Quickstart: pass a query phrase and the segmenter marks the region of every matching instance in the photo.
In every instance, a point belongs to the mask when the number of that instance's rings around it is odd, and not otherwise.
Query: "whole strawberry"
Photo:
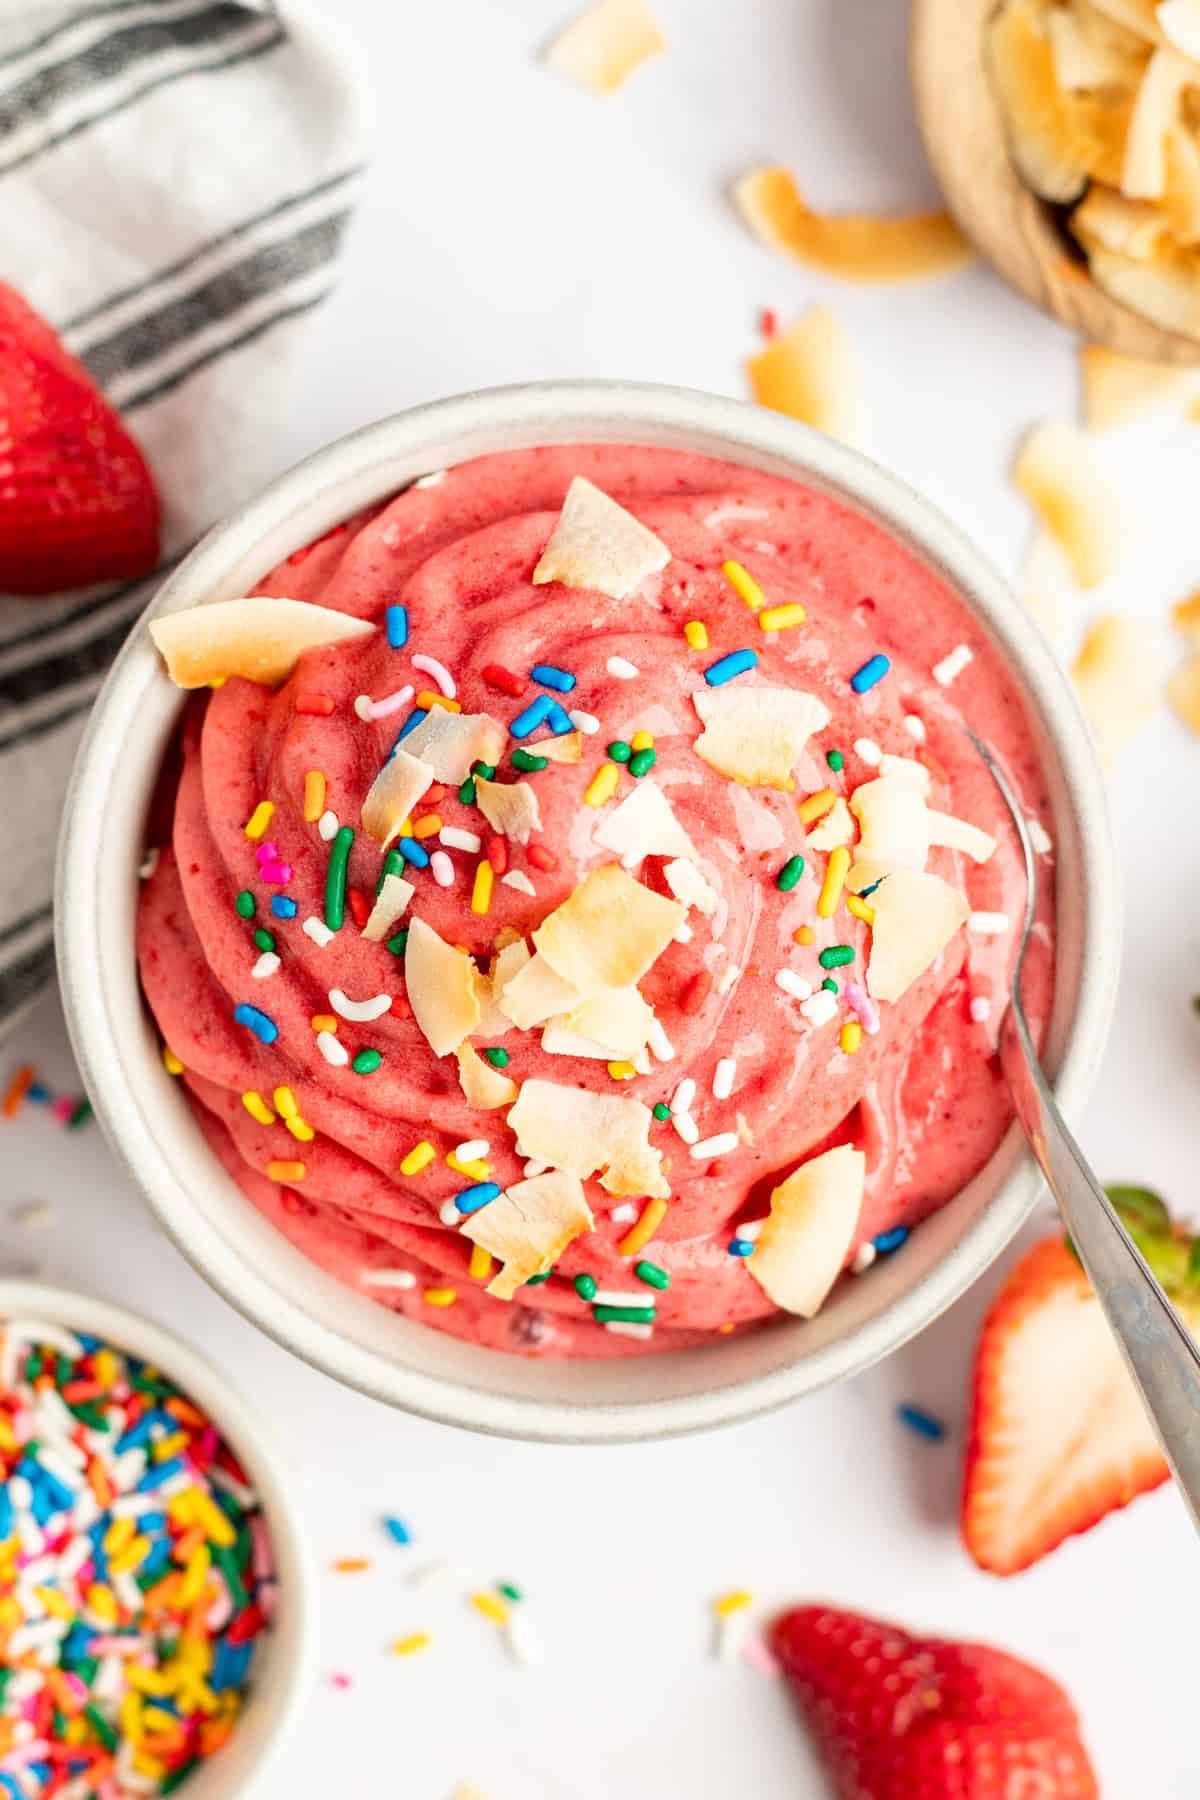
[[[839,1800],[1030,1800],[1096,1800],[1100,1790],[1080,1738],[1075,1711],[1063,1690],[1046,1675],[1016,1658],[984,1646],[913,1637],[897,1626],[812,1604],[794,1609],[775,1622],[771,1644],[833,1776]]]
[[[35,595],[148,574],[159,561],[159,499],[143,456],[111,406],[53,332],[13,289],[0,283],[0,593]]]

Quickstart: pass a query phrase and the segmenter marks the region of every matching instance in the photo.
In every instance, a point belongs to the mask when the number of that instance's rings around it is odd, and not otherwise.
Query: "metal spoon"
[[[1021,999],[1021,977],[1036,908],[1036,869],[1028,828],[1013,791],[987,745],[966,728],[1006,803],[1023,853],[1027,887],[1023,927],[1000,1037],[1001,1060],[1021,1125],[1054,1198],[1144,1404],[1196,1528],[1200,1531],[1200,1352],[1096,1178],[1062,1116],[1032,1042]]]

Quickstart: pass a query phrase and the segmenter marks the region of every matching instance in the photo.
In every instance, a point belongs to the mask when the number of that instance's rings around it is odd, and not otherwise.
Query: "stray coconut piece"
[[[597,591],[619,600],[633,593],[645,578],[667,566],[671,551],[629,512],[583,477],[575,476],[570,485],[557,524],[532,576],[535,585],[556,582],[571,587]]]
[[[1200,340],[1200,271],[1195,256],[1178,250],[1162,249],[1152,263],[1144,263],[1097,246],[1088,246],[1089,266],[1093,281],[1112,298],[1161,327]]]
[[[482,1110],[495,1110],[516,1100],[519,1090],[517,1084],[509,1077],[486,1062],[469,1042],[463,1042],[456,1050],[460,1082],[463,1094],[469,1104]]]
[[[1167,134],[1167,186],[1161,206],[1170,230],[1181,245],[1193,248],[1200,240],[1200,141],[1181,123],[1176,123]]]
[[[924,870],[930,847],[941,846],[962,851],[980,865],[995,852],[996,842],[990,835],[965,821],[928,807],[921,783],[907,773],[892,772],[856,787],[848,803],[859,823],[860,836],[847,884],[856,893],[896,869]]]
[[[488,714],[454,713],[440,706],[430,709],[425,719],[409,733],[402,747],[431,766],[435,781],[458,786],[465,780],[475,762],[480,760],[492,767],[502,759],[507,743],[507,732]]]
[[[1124,745],[1151,719],[1160,702],[1160,676],[1158,661],[1151,648],[1146,627],[1128,616],[1110,614],[1099,617],[1089,628],[1072,670],[1076,690],[1105,764],[1110,765]]]
[[[402,823],[436,778],[433,767],[399,746],[380,770],[363,801],[361,816],[364,830],[384,849],[399,835]]]
[[[747,225],[769,248],[837,277],[864,282],[890,283],[933,276],[958,268],[971,259],[974,253],[949,215],[942,210],[895,217],[891,216],[816,213],[807,206],[789,171],[779,167],[754,169],[737,182],[733,197]]]
[[[371,636],[376,626],[328,608],[290,599],[257,596],[203,605],[150,621],[149,632],[165,662],[170,679],[182,689],[200,688],[227,677],[235,676],[273,687],[288,679],[305,650]]]
[[[746,1266],[771,1300],[784,1311],[809,1319],[819,1311],[843,1269],[861,1212],[866,1158],[861,1151],[842,1144],[802,1164],[771,1192],[770,1213],[759,1234],[754,1254]]]
[[[401,876],[387,872],[375,901],[370,915],[362,931],[362,936],[369,941],[378,942],[387,937],[395,923],[402,917],[416,890],[414,886]]]
[[[1166,152],[1167,132],[1177,117],[1184,88],[1197,79],[1197,67],[1171,47],[1155,50],[1142,78],[1127,129],[1120,183],[1122,193],[1129,199],[1161,199],[1166,187]]]
[[[1200,588],[1183,600],[1174,604],[1171,615],[1172,624],[1174,628],[1189,637],[1200,648]]]
[[[1083,193],[1099,141],[1095,124],[1098,102],[1066,92],[1059,83],[1053,44],[1042,29],[1038,0],[1008,0],[988,27],[986,40],[987,64],[1006,129],[1010,155],[1020,175],[1038,196],[1061,204],[1075,200]]]
[[[541,1046],[550,1054],[592,1054],[596,1053],[557,1048],[555,1040],[571,1039],[595,1046],[598,1053],[609,1060],[634,1058],[647,1046],[655,1025],[654,1010],[635,987],[604,991],[582,1002],[570,1012],[550,1018],[543,1033]]]
[[[1043,24],[1052,50],[1054,74],[1059,87],[1069,93],[1108,88],[1134,89],[1140,76],[1143,59],[1100,21],[1071,9],[1054,7],[1045,14]]]
[[[1168,43],[1194,63],[1200,63],[1200,9],[1195,0],[1164,0],[1155,9],[1157,24]]]
[[[971,908],[965,896],[933,874],[912,869],[899,869],[886,877],[870,898],[875,912],[867,972],[867,990],[875,1001],[894,1002],[933,964],[968,917]]]
[[[853,444],[862,438],[865,421],[864,391],[860,364],[844,329],[828,306],[814,306],[786,331],[774,337],[765,349],[749,359],[747,365],[754,397],[759,404],[796,419],[831,436]]]
[[[534,955],[515,975],[493,990],[494,1003],[520,1030],[531,1029],[551,1018],[569,1011],[577,1005],[581,997],[576,988],[557,974],[542,955]]]
[[[1181,412],[1189,399],[1200,390],[1200,380],[1195,369],[1120,354],[1100,345],[1084,345],[1080,357],[1085,421],[1089,431],[1102,432],[1119,427],[1154,411],[1177,406]]]
[[[600,0],[561,29],[543,58],[547,66],[598,97],[614,93],[640,65],[665,51],[668,43],[645,0]]]
[[[794,689],[733,683],[692,692],[692,703],[705,728],[694,744],[695,752],[715,770],[746,786],[763,785],[789,792],[794,789],[793,769],[805,750],[809,737],[829,724],[830,712],[816,696]]]
[[[1194,732],[1200,735],[1200,657],[1194,657],[1173,674],[1167,688],[1168,700],[1179,718]]]
[[[1168,222],[1160,207],[1148,201],[1131,199],[1116,191],[1097,183],[1092,185],[1084,199],[1072,214],[1072,229],[1085,246],[1099,245],[1138,260],[1152,260],[1168,231]]]
[[[612,812],[604,814],[594,834],[594,842],[616,853],[627,868],[632,868],[649,855],[697,860],[698,853],[659,786],[651,779],[643,777]]]
[[[839,795],[831,809],[817,825],[807,833],[807,844],[818,851],[827,852],[835,848],[848,846],[855,837],[855,823],[845,799]]]
[[[578,730],[552,738],[539,740],[537,744],[537,754],[557,764],[577,764],[582,758],[582,733]]]
[[[412,918],[405,956],[406,992],[415,1020],[438,1058],[456,1050],[478,1026],[481,1015],[480,979],[469,955],[449,945],[420,917]]]
[[[547,916],[531,936],[540,956],[560,978],[574,988],[581,999],[606,989],[631,987],[644,975],[673,938],[685,916],[685,907],[640,885],[615,863],[593,870],[565,901]]]
[[[663,876],[674,897],[686,907],[693,907],[706,916],[711,916],[716,912],[721,897],[690,860],[674,860],[664,865]]]
[[[530,784],[523,781],[504,785],[477,775],[475,779],[476,803],[493,830],[523,845],[527,844],[532,833],[541,829],[540,811],[536,793]]]
[[[496,1258],[503,1266],[489,1283],[486,1292],[497,1298],[509,1301],[532,1276],[547,1273],[572,1241],[595,1226],[580,1180],[569,1172],[553,1169],[513,1185],[489,1204],[462,1220],[461,1234]]]
[[[1034,428],[1026,438],[1013,472],[1017,487],[1032,503],[1044,525],[1067,556],[1079,587],[1087,589],[1098,585],[1111,575],[1121,559],[1129,534],[1126,510],[1121,496],[1097,460],[1092,441],[1076,427],[1064,421],[1045,421]]]
[[[665,1199],[671,1192],[661,1169],[661,1153],[648,1142],[653,1114],[637,1099],[606,1095],[533,1078],[523,1083],[520,1097],[506,1118],[525,1154],[585,1179],[604,1169],[600,1185],[615,1196],[638,1195]]]

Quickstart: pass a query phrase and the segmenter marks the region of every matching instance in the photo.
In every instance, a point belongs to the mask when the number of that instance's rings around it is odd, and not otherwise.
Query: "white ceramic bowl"
[[[272,1541],[279,1586],[275,1617],[255,1656],[250,1693],[237,1727],[224,1749],[198,1767],[185,1785],[189,1800],[244,1800],[271,1792],[268,1781],[276,1755],[298,1719],[310,1676],[309,1578],[306,1554],[291,1502],[286,1474],[257,1417],[206,1357],[148,1319],[111,1303],[39,1282],[0,1279],[0,1320],[39,1321],[94,1335],[158,1367],[207,1413],[242,1465],[259,1496]]]
[[[101,1122],[175,1242],[230,1302],[297,1354],[355,1388],[426,1416],[503,1435],[595,1443],[670,1435],[747,1417],[861,1370],[929,1323],[984,1270],[1027,1215],[1039,1177],[1013,1133],[976,1180],[863,1279],[845,1283],[814,1322],[789,1321],[697,1350],[601,1363],[542,1362],[484,1350],[391,1314],[324,1275],[264,1221],[211,1156],[176,1085],[163,1071],[156,1037],[141,1000],[133,946],[138,873],[149,794],[181,707],[143,628],[133,632],[98,699],[78,757],[64,822],[56,912],[60,974],[77,1057]],[[159,613],[241,595],[288,553],[422,474],[495,450],[578,441],[637,442],[699,452],[820,486],[868,513],[949,578],[1004,653],[1028,699],[1052,795],[1059,895],[1057,989],[1047,1056],[1068,1114],[1086,1098],[1109,1022],[1118,963],[1118,902],[1102,782],[1075,697],[1048,648],[1002,580],[948,521],[894,477],[846,447],[765,410],[681,389],[611,383],[545,383],[469,394],[376,423],[314,455],[209,534],[165,584],[149,611]]]

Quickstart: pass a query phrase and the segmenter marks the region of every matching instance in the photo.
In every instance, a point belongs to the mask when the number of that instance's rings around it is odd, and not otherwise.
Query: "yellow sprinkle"
[[[822,817],[831,810],[837,798],[836,792],[830,787],[812,794],[798,805],[797,809],[802,823],[807,825]]]
[[[819,917],[832,918],[839,901],[850,864],[850,852],[844,847],[839,846],[830,852],[823,882],[816,908]]]
[[[481,859],[476,868],[471,899],[471,909],[474,914],[484,916],[489,914],[495,877],[490,863],[485,859]]]
[[[176,1596],[176,1605],[181,1612],[189,1608],[200,1598],[211,1566],[211,1552],[205,1543],[198,1547],[185,1568]]]
[[[468,1269],[469,1277],[476,1281],[486,1281],[491,1275],[493,1267],[493,1259],[490,1253],[481,1245],[475,1244],[472,1248]]]
[[[286,1127],[292,1136],[298,1141],[306,1143],[314,1140],[315,1130],[299,1114],[285,1119]]]
[[[442,830],[443,822],[440,816],[435,813],[426,815],[414,822],[413,833],[414,838],[419,840],[436,835]]]
[[[766,597],[759,585],[744,567],[738,561],[728,560],[722,564],[722,574],[751,610],[757,613],[764,604]]]
[[[175,1715],[158,1706],[145,1709],[142,1722],[148,1731],[154,1733],[169,1733],[174,1736],[180,1729],[180,1722]]]
[[[636,751],[653,747],[655,741],[652,733],[646,730],[640,730],[635,733],[630,741],[632,750]]]
[[[215,691],[221,689],[227,682],[229,676],[221,675],[212,678],[208,683],[209,688]]]
[[[840,1048],[846,1055],[853,1055],[860,1049],[862,1038],[862,1026],[857,1020],[848,1021],[842,1026],[840,1034]]]
[[[103,1544],[105,1555],[110,1557],[124,1549],[135,1537],[137,1529],[135,1519],[127,1516],[115,1519],[104,1535]]]
[[[155,1463],[165,1462],[185,1448],[188,1442],[188,1433],[180,1430],[157,1441],[153,1448],[153,1459]]]
[[[637,1072],[633,1062],[626,1060],[614,1060],[607,1064],[608,1073],[614,1081],[625,1081],[633,1079]]]
[[[595,774],[584,794],[584,803],[596,809],[605,805],[615,792],[619,781],[619,768],[616,763],[606,762]]]
[[[268,1106],[260,1093],[254,1090],[248,1090],[242,1094],[242,1103],[247,1111],[256,1121],[265,1126],[274,1124],[277,1116]]]
[[[475,1608],[484,1616],[498,1625],[507,1625],[509,1618],[509,1609],[500,1598],[486,1591],[471,1592],[470,1599]]]
[[[619,1245],[619,1254],[623,1257],[630,1257],[638,1253],[655,1235],[669,1209],[667,1201],[662,1199],[649,1200],[639,1219],[631,1228]]]
[[[700,620],[691,620],[685,624],[684,629],[685,638],[689,646],[696,650],[706,650],[709,646],[709,638],[706,625]]]
[[[326,1032],[337,1033],[339,1021],[335,1014],[313,1015],[309,1023],[314,1033]]]
[[[169,1045],[164,1044],[162,1051],[162,1061],[165,1069],[171,1076],[179,1076],[184,1070],[184,1065]]]
[[[158,1758],[139,1750],[135,1752],[132,1758],[132,1766],[140,1774],[156,1782],[161,1782],[168,1773],[168,1765]]]
[[[407,1177],[417,1174],[435,1160],[436,1152],[433,1145],[427,1141],[421,1141],[410,1150],[400,1163],[400,1172]]]
[[[815,940],[815,934],[812,928],[806,925],[799,928],[793,934],[794,941],[799,945],[808,946],[813,944]]]
[[[415,707],[427,710],[432,707],[440,707],[450,712],[461,713],[461,703],[440,693],[429,690],[422,690],[416,696]]]
[[[398,835],[404,837],[411,837],[413,832],[413,821],[411,815],[407,815],[401,823]]]
[[[875,919],[875,908],[857,895],[849,895],[846,901],[847,910],[854,916],[869,926],[873,926]]]
[[[278,1112],[286,1119],[292,1117],[299,1116],[299,1108],[293,1091],[289,1086],[283,1085],[275,1088],[273,1095],[274,1104]]]
[[[326,808],[326,778],[323,772],[316,770],[310,770],[305,774],[303,805],[303,815],[305,822],[314,823],[319,820]]]
[[[107,1623],[114,1622],[118,1616],[119,1609],[115,1596],[110,1588],[106,1584],[94,1583],[87,1589],[87,1608]]]
[[[306,1174],[306,1165],[303,1161],[274,1159],[267,1164],[266,1174],[269,1179],[285,1183],[298,1182],[304,1179]]]
[[[141,1564],[149,1554],[152,1547],[152,1540],[142,1533],[132,1539],[125,1548],[115,1555],[109,1555],[108,1566],[110,1575],[116,1575],[133,1570]]]
[[[759,615],[758,622],[762,631],[773,631],[792,628],[804,624],[807,618],[806,609],[798,603],[764,609]]]
[[[716,1616],[724,1618],[749,1607],[753,1601],[753,1595],[747,1590],[735,1590],[718,1597],[713,1603],[713,1610]]]
[[[441,1308],[446,1308],[453,1305],[457,1299],[457,1293],[455,1289],[447,1287],[433,1288],[424,1290],[423,1297],[427,1304]]]
[[[425,1632],[416,1632],[395,1641],[392,1646],[393,1653],[400,1656],[407,1656],[420,1651],[428,1647],[431,1641],[430,1633]]]
[[[208,1539],[219,1546],[230,1547],[236,1542],[236,1532],[226,1515],[206,1493],[198,1489],[194,1491],[194,1512]]]
[[[244,828],[245,835],[252,840],[259,840],[264,837],[275,811],[275,806],[272,801],[264,800],[257,805]]]
[[[68,1599],[56,1589],[44,1586],[37,1586],[34,1591],[46,1611],[57,1617],[71,1619],[74,1615],[74,1609]]]
[[[148,1675],[153,1671],[143,1669],[127,1660],[125,1670],[126,1679],[132,1691],[127,1691],[120,1704],[119,1715],[121,1730],[124,1736],[136,1744],[142,1736],[142,1702],[140,1694],[137,1690],[139,1683],[135,1676]]]
[[[465,1162],[459,1159],[454,1152],[448,1152],[445,1158],[446,1164],[455,1172],[475,1181],[485,1180],[490,1173],[491,1167],[490,1163],[483,1159],[475,1159],[469,1162]]]
[[[95,1351],[93,1366],[96,1379],[106,1388],[115,1384],[119,1371],[119,1367],[115,1353],[107,1348]]]

